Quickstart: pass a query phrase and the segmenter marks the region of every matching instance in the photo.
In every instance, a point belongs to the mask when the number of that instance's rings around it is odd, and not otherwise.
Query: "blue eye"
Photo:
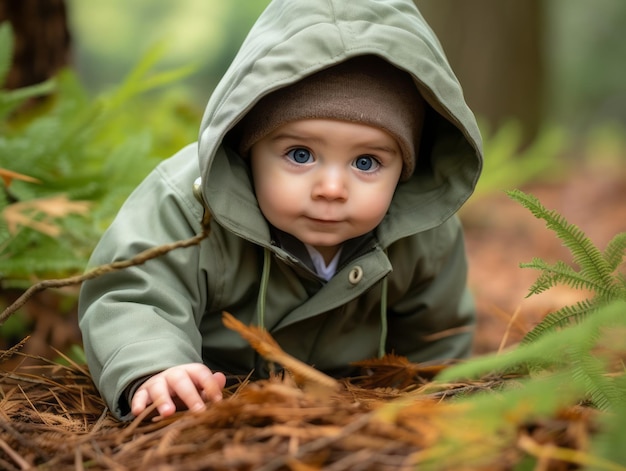
[[[311,152],[305,148],[295,148],[288,151],[287,156],[293,161],[300,164],[308,163],[312,158]]]
[[[372,156],[366,155],[362,155],[355,159],[354,164],[356,168],[362,171],[369,171],[374,170],[378,167],[378,163]]]

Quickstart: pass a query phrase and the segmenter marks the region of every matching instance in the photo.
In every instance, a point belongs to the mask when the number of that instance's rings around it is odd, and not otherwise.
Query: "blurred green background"
[[[623,37],[626,20],[626,3],[620,0],[526,0],[522,3],[518,0],[416,0],[439,35],[462,82],[467,87],[470,105],[474,97],[468,92],[481,86],[470,83],[482,68],[483,77],[503,76],[503,70],[515,62],[528,62],[527,57],[507,41],[502,31],[515,30],[518,36],[532,34],[538,41],[539,64],[532,63],[529,73],[541,80],[542,120],[567,124],[579,130],[603,122],[626,123],[626,44]],[[97,91],[117,83],[147,49],[156,42],[166,42],[168,50],[163,62],[168,65],[196,64],[199,70],[183,83],[192,87],[193,101],[202,106],[253,22],[268,2],[264,0],[132,0],[67,0],[75,65],[89,89]],[[485,58],[494,55],[493,48],[501,43],[505,53],[487,63]],[[503,26],[497,34],[485,27],[486,22],[498,23]],[[533,17],[521,16],[520,3],[523,9],[534,9]],[[521,92],[514,87],[507,90],[512,95]]]
[[[73,61],[82,79],[91,91],[97,92],[117,84],[145,53],[151,47],[158,43],[167,47],[160,64],[165,68],[191,64],[197,68],[195,73],[177,85],[191,88],[193,102],[203,108],[213,88],[229,64],[251,26],[267,4],[268,0],[183,0],[179,1],[161,0],[134,0],[130,2],[121,0],[67,0],[68,16],[73,44]]]
[[[127,196],[156,163],[196,139],[201,116],[209,96],[268,0],[0,0],[0,57],[0,168],[0,173],[8,171],[35,178],[36,182],[5,177],[0,203],[0,305],[7,307],[28,287],[40,280],[74,275],[84,271],[91,250]],[[626,156],[626,43],[623,39],[626,20],[626,1],[616,0],[414,0],[439,37],[482,129],[485,149],[485,169],[470,204],[492,194],[544,179],[568,179],[568,169],[611,162],[610,173],[624,173]],[[35,331],[27,346],[33,354],[45,354],[48,343],[61,351],[81,341],[75,325],[77,287],[41,293],[0,328],[0,347],[13,344]],[[476,224],[466,212],[464,224]]]

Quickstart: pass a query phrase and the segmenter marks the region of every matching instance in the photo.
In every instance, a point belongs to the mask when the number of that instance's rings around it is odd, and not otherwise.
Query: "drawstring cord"
[[[258,297],[257,302],[258,325],[261,329],[265,329],[265,317],[266,297],[271,265],[271,252],[266,248],[264,248],[263,265]],[[388,281],[388,276],[382,279],[381,296],[381,305],[380,310],[381,330],[378,351],[378,357],[381,358],[385,356],[386,352],[386,344],[388,332],[387,305]]]
[[[381,295],[381,310],[380,308],[381,328],[380,341],[379,345],[378,354],[379,358],[385,357],[386,351],[386,344],[388,332],[387,305],[388,279],[387,276],[382,280]]]
[[[265,329],[265,309],[267,289],[270,271],[271,259],[271,255],[269,249],[265,248],[264,249],[263,266],[261,279],[257,303],[258,325],[261,329]]]

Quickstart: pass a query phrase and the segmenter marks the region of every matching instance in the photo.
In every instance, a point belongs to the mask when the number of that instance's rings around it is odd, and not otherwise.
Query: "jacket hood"
[[[256,201],[247,163],[225,144],[228,133],[263,96],[312,74],[356,56],[374,55],[409,73],[428,104],[415,173],[409,180],[399,184],[387,215],[377,230],[377,236],[383,248],[401,238],[438,226],[456,212],[472,193],[482,167],[482,144],[475,117],[465,102],[461,87],[449,65],[439,42],[411,0],[273,0],[260,16],[209,100],[201,124],[198,151],[203,194],[214,219],[232,232],[269,248],[270,244],[269,230]]]

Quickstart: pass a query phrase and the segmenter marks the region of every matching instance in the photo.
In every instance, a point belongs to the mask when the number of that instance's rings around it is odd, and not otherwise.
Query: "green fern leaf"
[[[604,376],[607,370],[605,364],[597,357],[590,354],[588,350],[575,347],[570,353],[572,360],[572,378],[582,385],[586,395],[596,407],[602,410],[612,410],[623,398],[620,391],[610,377]]]
[[[559,332],[555,332],[556,329],[544,330],[544,335],[538,336],[535,342],[523,342],[515,349],[503,354],[493,354],[473,359],[468,362],[451,367],[441,372],[436,379],[440,381],[455,381],[463,379],[477,379],[483,375],[496,373],[503,374],[517,373],[522,374],[532,370],[549,370],[553,369],[562,370],[567,363],[568,359],[566,352],[569,345],[575,343],[588,343],[585,339],[590,336],[595,335],[592,330],[586,328],[586,324],[592,321],[591,317],[587,322]],[[611,310],[606,316],[615,315]]]
[[[607,298],[612,298],[615,293],[610,289],[614,286],[607,286],[585,276],[581,273],[575,270],[564,262],[559,261],[554,264],[550,264],[539,258],[535,258],[529,263],[524,263],[520,264],[520,268],[532,268],[542,271],[537,279],[529,289],[529,292],[526,297],[541,293],[559,284],[564,284],[570,286],[575,289],[587,289]]]
[[[471,360],[466,363],[454,366],[443,371],[436,377],[437,381],[446,382],[478,378],[487,374],[518,371],[518,372],[543,370],[540,376],[559,375],[566,378],[570,377],[575,380],[574,389],[580,389],[599,406],[605,408],[614,408],[624,401],[624,385],[605,378],[607,370],[601,359],[593,357],[596,348],[600,345],[612,355],[623,353],[623,344],[606,341],[606,334],[617,327],[626,328],[626,302],[617,301],[600,308],[594,307],[598,311],[592,316],[585,316],[584,320],[576,325],[558,332],[554,330],[548,331],[544,329],[543,334],[531,343],[523,342],[515,349],[504,354],[493,354]],[[593,307],[586,303],[587,308]]]
[[[616,289],[619,291],[619,295],[616,299],[626,299],[626,275],[622,273],[617,273],[615,276],[615,284],[618,288]]]
[[[588,315],[598,309],[598,304],[591,300],[583,300],[572,306],[566,306],[558,310],[547,315],[535,328],[528,332],[522,340],[522,344],[526,344],[537,341],[541,337],[548,333],[579,323],[585,319]]]
[[[604,252],[604,257],[611,270],[616,270],[623,261],[626,253],[626,232],[622,232],[613,237],[613,239],[608,243],[606,248]]]
[[[507,192],[509,196],[531,211],[534,216],[545,221],[548,228],[555,232],[557,236],[570,251],[576,264],[581,268],[581,272],[585,277],[595,280],[600,284],[608,286],[612,284],[612,270],[601,252],[578,227],[567,222],[566,219],[553,210],[547,210],[535,196],[526,194],[519,190],[512,190]]]
[[[43,219],[60,230],[56,239],[25,225],[12,234],[7,231],[7,222],[0,212],[0,285],[27,287],[36,278],[56,278],[82,271],[94,245],[130,193],[158,162],[180,148],[175,139],[182,139],[184,145],[196,137],[196,125],[201,113],[192,120],[171,112],[179,101],[158,108],[165,118],[158,123],[145,122],[154,120],[154,102],[139,99],[141,93],[171,83],[190,72],[191,67],[160,71],[154,70],[163,53],[155,47],[138,65],[125,81],[108,93],[92,98],[71,70],[60,71],[51,82],[8,92],[0,91],[0,166],[38,179],[40,183],[13,182],[10,189],[11,199],[19,203],[62,195],[72,201],[88,202],[89,214],[71,214],[51,219],[50,215],[29,212],[28,217]],[[6,112],[20,100],[38,93],[49,92],[53,88],[56,94],[51,104],[8,123]],[[10,41],[5,39],[10,32],[7,26],[0,29],[0,62],[11,53]],[[0,211],[8,204],[4,194],[0,201]]]
[[[607,411],[615,408],[623,398],[619,388],[610,376],[605,375],[608,370],[605,358],[593,351],[600,342],[607,343],[602,339],[607,330],[615,326],[611,321],[604,324],[594,323],[589,330],[589,335],[580,341],[568,345],[567,355],[570,359],[572,378],[581,385],[588,399],[598,408]],[[616,352],[623,346],[610,344],[605,347]]]

